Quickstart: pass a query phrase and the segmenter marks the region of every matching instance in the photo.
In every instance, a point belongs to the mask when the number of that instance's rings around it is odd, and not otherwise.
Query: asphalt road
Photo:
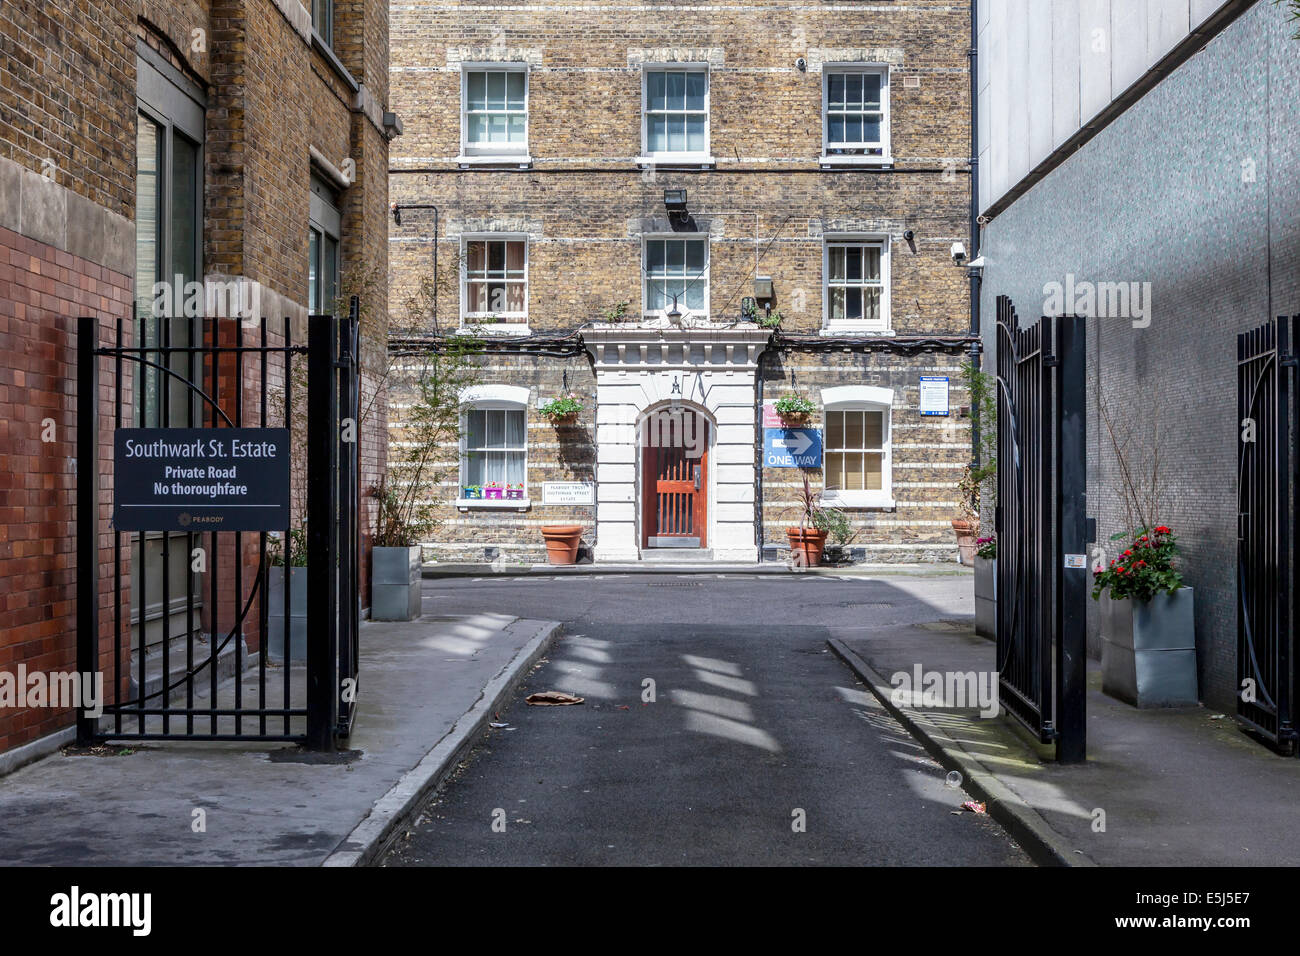
[[[1023,852],[989,817],[955,811],[970,795],[947,785],[944,772],[825,646],[830,632],[970,614],[969,579],[954,577],[905,579],[693,575],[454,579],[426,583],[426,596],[443,612],[493,611],[566,621],[566,634],[527,680],[492,730],[381,865],[1029,865]],[[584,696],[582,706],[530,707],[522,698],[549,689]]]

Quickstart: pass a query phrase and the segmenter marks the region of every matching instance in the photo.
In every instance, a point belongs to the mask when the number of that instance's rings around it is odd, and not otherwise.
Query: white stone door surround
[[[676,382],[682,406],[699,408],[711,422],[707,545],[717,562],[758,562],[755,525],[756,440],[755,379],[758,359],[772,333],[751,323],[728,324],[689,320],[678,326],[662,319],[648,322],[598,323],[582,332],[594,361],[597,383],[596,447],[597,529],[594,559],[598,562],[635,562],[641,559],[640,456],[636,428],[647,412],[671,405]]]

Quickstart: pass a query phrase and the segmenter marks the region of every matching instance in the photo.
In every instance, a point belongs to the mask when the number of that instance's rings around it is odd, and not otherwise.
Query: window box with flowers
[[[1175,535],[1169,527],[1162,525],[1115,536],[1112,540],[1128,538],[1132,543],[1117,557],[1094,568],[1093,597],[1101,602],[1103,692],[1140,708],[1192,706],[1198,703],[1193,589],[1182,584],[1182,576],[1174,564],[1177,551]]]
[[[491,482],[484,489],[484,496],[486,500],[501,500],[504,496],[504,489],[499,483]]]

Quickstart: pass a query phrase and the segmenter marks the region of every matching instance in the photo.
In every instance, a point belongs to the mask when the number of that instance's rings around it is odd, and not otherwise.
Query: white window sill
[[[880,492],[824,492],[822,498],[822,504],[828,507],[852,509],[878,509],[887,510],[896,508],[896,502],[892,497]]]
[[[456,157],[457,164],[461,166],[470,166],[474,165],[483,166],[517,167],[523,169],[531,168],[533,161],[532,155],[520,154],[488,155],[462,155]]]
[[[462,319],[462,324],[458,332],[462,335],[509,336],[523,336],[531,334],[529,327],[524,323],[505,321],[489,322],[484,320],[482,324],[475,324],[474,319]]]
[[[823,154],[820,158],[820,165],[825,166],[892,166],[894,162],[893,157],[888,155],[880,156],[853,154]]]
[[[486,510],[528,510],[531,505],[531,499],[527,498],[519,499],[474,499],[458,498],[455,503],[456,507],[461,510],[481,509]]]
[[[659,166],[666,167],[706,167],[713,168],[716,164],[716,159],[712,155],[697,153],[683,153],[679,154],[644,155],[637,158],[636,162],[638,166],[643,167]]]
[[[860,335],[866,337],[874,336],[879,337],[891,337],[899,334],[894,330],[873,325],[865,325],[849,323],[831,323],[819,331],[819,335],[825,337],[836,337],[844,335]]]

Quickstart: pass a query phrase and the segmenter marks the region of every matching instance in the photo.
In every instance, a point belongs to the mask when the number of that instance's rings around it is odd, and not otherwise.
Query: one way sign
[[[822,435],[819,429],[765,429],[764,454],[765,466],[776,468],[820,468],[822,464]]]

